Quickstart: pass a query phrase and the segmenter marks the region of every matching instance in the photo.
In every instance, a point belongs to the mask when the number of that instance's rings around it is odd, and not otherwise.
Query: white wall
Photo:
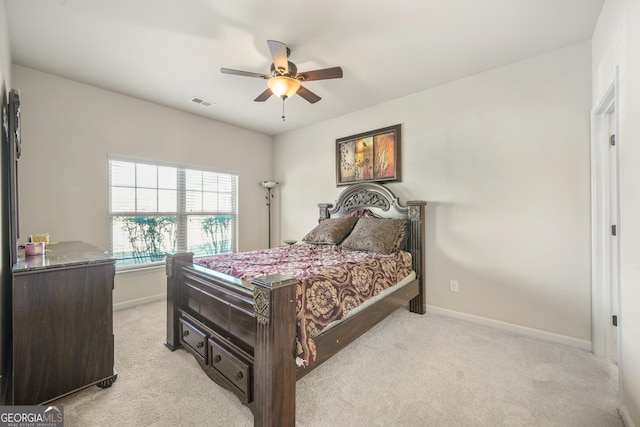
[[[19,163],[19,199],[21,240],[32,233],[48,232],[53,241],[82,240],[106,249],[110,246],[108,206],[109,197],[108,155],[112,155],[233,171],[239,173],[239,250],[250,250],[265,247],[267,243],[267,222],[263,191],[257,183],[271,175],[272,138],[267,136],[93,87],[27,68],[13,65],[13,85],[20,90],[22,110],[22,157]],[[165,292],[164,271],[154,273],[117,275],[114,302],[127,301]]]
[[[274,177],[281,182],[281,210],[280,239],[300,238],[315,225],[317,202],[333,202],[341,190],[335,186],[335,139],[398,123],[402,123],[402,181],[388,186],[402,198],[427,200],[426,264],[427,304],[571,337],[588,345],[590,330],[589,116],[591,95],[590,44],[586,42],[474,76],[276,137],[274,148]],[[460,293],[449,292],[449,279],[459,280]]]
[[[640,427],[640,339],[640,273],[640,185],[640,122],[637,118],[640,114],[640,3],[636,0],[606,0],[593,37],[593,97],[594,104],[601,98],[612,78],[616,65],[619,69],[620,82],[619,121],[620,181],[620,223],[621,305],[619,330],[621,344],[620,365],[621,369],[622,411],[626,421]]]
[[[0,81],[4,81],[7,88],[10,88],[11,78],[11,58],[9,42],[8,26],[5,5],[5,0],[0,0]]]

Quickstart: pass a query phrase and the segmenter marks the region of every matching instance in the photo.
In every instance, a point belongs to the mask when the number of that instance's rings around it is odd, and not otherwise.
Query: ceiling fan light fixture
[[[271,78],[267,81],[267,85],[274,95],[281,97],[285,97],[289,98],[295,94],[300,87],[300,82],[293,78],[285,76],[276,76]]]

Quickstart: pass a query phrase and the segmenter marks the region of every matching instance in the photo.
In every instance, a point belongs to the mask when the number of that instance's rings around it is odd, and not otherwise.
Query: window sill
[[[165,263],[164,262],[158,263],[140,266],[130,266],[116,267],[116,276],[125,275],[145,274],[160,271],[164,271],[165,267]]]

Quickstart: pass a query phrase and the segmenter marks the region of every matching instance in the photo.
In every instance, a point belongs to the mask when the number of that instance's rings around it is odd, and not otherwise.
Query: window
[[[213,171],[132,161],[110,159],[110,211],[112,230],[112,254],[117,258],[116,266],[131,266],[164,262],[166,252],[181,251],[193,252],[197,256],[234,252],[236,247],[237,201],[237,175]]]

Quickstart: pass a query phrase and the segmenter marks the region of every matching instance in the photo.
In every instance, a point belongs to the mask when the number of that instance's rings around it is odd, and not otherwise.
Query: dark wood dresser
[[[45,255],[26,256],[22,249],[12,271],[12,374],[8,403],[16,405],[42,404],[91,385],[107,388],[115,381],[112,297],[116,260],[103,250],[82,242],[63,242],[47,246]]]

